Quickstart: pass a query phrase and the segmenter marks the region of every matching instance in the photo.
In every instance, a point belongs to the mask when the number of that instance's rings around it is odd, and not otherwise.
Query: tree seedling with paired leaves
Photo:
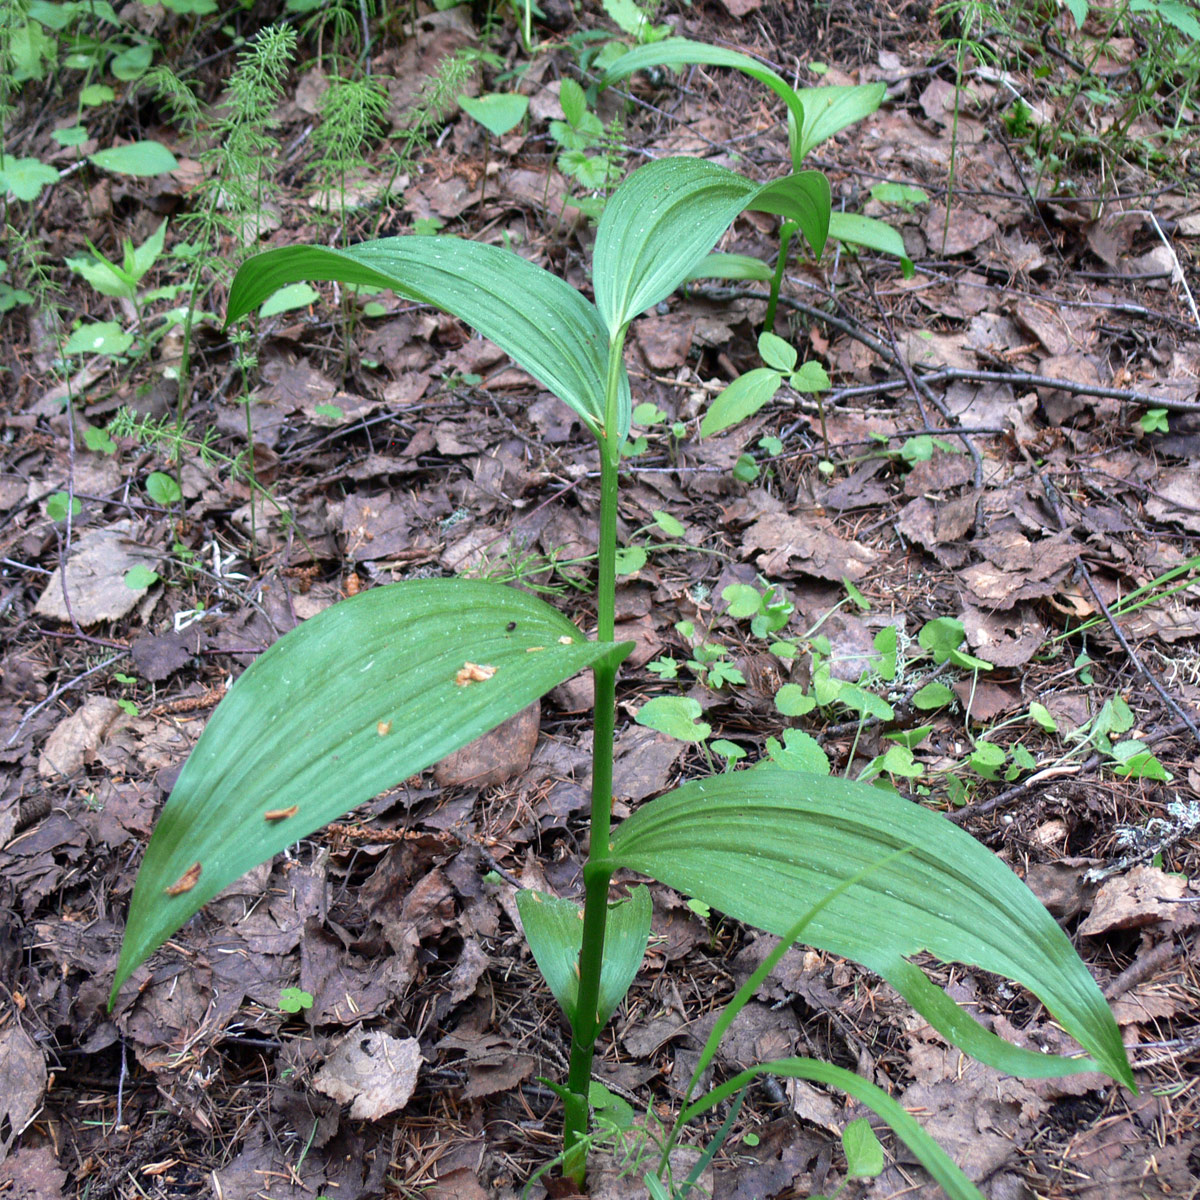
[[[465,578],[413,580],[377,587],[334,605],[281,638],[237,680],[208,723],[158,820],[135,886],[111,999],[139,965],[219,891],[251,868],[511,717],[582,668],[594,674],[592,794],[583,901],[524,891],[516,899],[533,956],[572,1028],[564,1102],[564,1173],[578,1185],[585,1181],[592,1065],[597,1038],[639,970],[650,929],[651,903],[644,886],[619,899],[610,893],[615,871],[634,871],[790,941],[802,927],[805,942],[859,962],[895,987],[948,1041],[1002,1072],[1037,1077],[1099,1070],[1131,1088],[1134,1080],[1112,1013],[1069,940],[1025,885],[992,853],[934,811],[860,783],[766,767],[694,780],[643,805],[615,829],[611,820],[617,668],[633,646],[614,640],[619,467],[633,412],[622,348],[631,322],[674,292],[743,209],[765,210],[795,223],[818,255],[828,235],[829,187],[824,175],[808,170],[762,186],[702,159],[668,158],[640,167],[613,193],[598,226],[593,259],[594,304],[561,279],[506,249],[443,235],[382,239],[343,250],[299,245],[267,251],[243,263],[230,292],[227,322],[251,312],[279,287],[301,280],[377,286],[454,314],[492,341],[571,408],[596,439],[601,465],[595,636],[590,638],[545,601],[510,587]],[[1035,994],[1084,1051],[1073,1059],[1022,1049],[988,1031],[931,981],[912,960],[921,950],[1011,978]],[[758,1065],[685,1107],[680,1119],[709,1110],[761,1073],[792,1073],[840,1087],[870,1105],[915,1151],[951,1196],[978,1200],[979,1193],[896,1102],[859,1076],[809,1058]]]

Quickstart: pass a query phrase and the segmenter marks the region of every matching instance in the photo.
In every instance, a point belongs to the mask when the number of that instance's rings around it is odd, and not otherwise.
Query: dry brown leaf
[[[343,1104],[351,1104],[350,1115],[353,1119],[373,1121],[404,1108],[414,1091],[422,1058],[417,1038],[396,1039],[381,1030],[366,1032],[359,1028],[344,1037],[313,1078],[313,1087]]]
[[[824,580],[838,581],[846,577],[857,582],[878,562],[879,554],[867,546],[839,537],[829,519],[815,515],[790,515],[779,513],[767,515],[754,523],[744,534],[742,548],[747,553],[759,548],[764,551],[755,560],[768,577],[775,579],[797,570]]]
[[[489,732],[440,761],[434,769],[434,780],[440,787],[463,786],[481,788],[499,785],[522,774],[527,769],[535,747],[540,727],[540,701],[529,706]]]
[[[956,256],[974,249],[997,233],[998,226],[990,217],[962,206],[956,202],[950,211],[950,218],[947,226],[946,211],[944,205],[931,205],[924,223],[924,231],[930,247],[935,253]]]
[[[161,565],[162,555],[158,550],[136,544],[128,535],[132,530],[132,522],[121,520],[103,529],[88,529],[80,535],[67,563],[66,576],[70,599],[70,611],[64,601],[61,569],[55,569],[34,608],[34,615],[54,621],[70,622],[72,614],[79,625],[86,627],[105,621],[115,621],[128,615],[147,595],[149,587],[133,588],[126,585],[124,575],[134,566],[144,566],[153,570]]]
[[[4,1161],[16,1139],[35,1117],[40,1109],[48,1078],[44,1055],[30,1035],[14,1021],[0,1031],[0,1164]]]
[[[1090,914],[1078,927],[1081,934],[1093,936],[1117,930],[1139,928],[1162,921],[1169,921],[1175,914],[1176,905],[1170,902],[1181,898],[1188,889],[1188,880],[1153,867],[1140,866],[1132,868],[1127,874],[1110,878],[1101,887]]]
[[[79,772],[92,757],[123,711],[117,701],[103,696],[92,696],[87,699],[81,708],[60,722],[48,738],[38,762],[38,774],[44,779],[58,778],[67,779]]]

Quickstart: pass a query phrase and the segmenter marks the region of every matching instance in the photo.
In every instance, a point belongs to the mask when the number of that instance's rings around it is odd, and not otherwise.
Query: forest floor
[[[756,365],[766,284],[697,284],[635,321],[625,351],[642,423],[625,465],[617,635],[637,645],[619,680],[615,792],[618,814],[708,768],[722,738],[749,758],[819,745],[835,773],[889,772],[898,788],[968,830],[1015,869],[1064,927],[1115,1009],[1141,1094],[1094,1075],[1021,1082],[952,1054],[885,984],[836,956],[793,947],[737,1021],[714,1066],[717,1077],[792,1052],[830,1060],[874,1080],[914,1113],[991,1200],[1200,1196],[1200,918],[1189,882],[1200,867],[1200,603],[1190,586],[1200,562],[1200,320],[1193,300],[1200,223],[1195,146],[1167,136],[1200,123],[1176,93],[1116,130],[1147,40],[1106,34],[1100,17],[1028,29],[1022,56],[989,65],[964,50],[922,3],[698,2],[661,10],[676,33],[753,53],[803,84],[884,82],[883,105],[814,153],[840,208],[884,218],[901,231],[915,274],[872,252],[791,260],[775,330],[830,375],[823,401],[788,390],[730,432],[701,439],[698,420],[719,389]],[[147,426],[174,415],[180,330],[142,344],[134,304],[98,294],[64,259],[144,244],[168,217],[164,256],[145,275],[146,289],[181,283],[178,221],[205,166],[166,108],[122,83],[88,128],[100,146],[151,138],[174,151],[176,169],[156,176],[107,175],[49,137],[76,121],[84,75],[51,73],[20,85],[7,124],[10,153],[41,156],[63,172],[33,203],[7,202],[8,223],[42,247],[46,289],[0,315],[0,763],[0,1195],[6,1199],[513,1197],[556,1150],[562,1106],[539,1078],[563,1079],[566,1034],[519,933],[514,884],[577,896],[587,818],[590,681],[573,679],[496,734],[362,807],[223,892],[137,972],[106,1011],[134,877],[162,802],[229,681],[294,625],[352,593],[418,575],[475,574],[538,589],[584,629],[595,628],[589,565],[599,503],[595,446],[577,418],[458,321],[386,294],[339,308],[331,296],[259,321],[251,405],[240,402],[233,347],[216,320],[200,324],[187,421],[215,454],[184,447],[181,476]],[[528,119],[496,139],[458,110],[441,118],[386,204],[349,209],[350,240],[431,227],[512,247],[586,290],[593,228],[569,201],[584,189],[555,171],[559,90],[608,16],[551,5],[532,58],[503,12],[462,91],[502,90],[501,71],[519,68]],[[667,1121],[715,1016],[773,942],[655,885],[653,940],[643,969],[599,1047],[597,1074],[640,1111]],[[783,106],[750,78],[707,67],[635,80],[599,100],[618,173],[665,154],[701,154],[761,180],[787,173]],[[755,1085],[704,1184],[720,1200],[830,1195],[845,1178],[840,1132],[862,1107],[809,1083]],[[323,83],[306,39],[270,123],[276,169],[258,248],[333,238],[307,154]],[[393,127],[444,56],[483,42],[482,14],[464,8],[381,24],[369,52],[374,74],[390,77]],[[1069,1047],[1031,996],[979,971],[929,962],[931,976],[998,1031],[1031,1045]],[[150,8],[137,18],[216,105],[233,60],[229,26]],[[789,718],[775,700],[784,683],[809,688],[822,666],[875,694],[890,716],[825,705]],[[420,1042],[407,1103],[389,1113],[386,1083],[350,1069],[381,1034]],[[875,1199],[936,1194],[904,1148],[887,1139],[885,1172],[842,1193]],[[695,699],[712,739],[678,740],[633,720],[655,695]],[[117,323],[125,350],[72,360],[69,423],[60,342],[76,318]],[[938,617],[961,621],[966,651],[991,669],[934,669],[917,635]],[[773,260],[777,218],[744,214],[719,248]],[[766,634],[724,594],[735,583],[764,591],[786,622]],[[597,1155],[592,1195],[644,1196],[640,1177]],[[897,629],[899,670],[886,682],[874,667],[886,628]],[[142,419],[142,434],[101,434],[122,406]],[[249,411],[256,488],[228,464],[244,452]],[[241,11],[231,22],[251,37],[265,15]],[[217,282],[202,307],[222,312],[227,283]]]

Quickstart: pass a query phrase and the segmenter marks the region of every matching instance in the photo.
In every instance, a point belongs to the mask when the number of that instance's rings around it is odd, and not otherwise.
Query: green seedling
[[[933,1028],[964,1051],[1005,1073],[1035,1077],[1100,1070],[1131,1088],[1134,1080],[1114,1017],[1066,935],[1011,869],[966,833],[922,806],[859,783],[770,765],[693,780],[647,803],[614,828],[612,781],[618,668],[633,646],[614,641],[620,448],[630,432],[633,404],[622,352],[630,323],[675,291],[741,211],[766,204],[795,220],[817,251],[823,245],[829,190],[808,172],[762,186],[706,161],[666,158],[642,166],[615,191],[598,226],[593,258],[594,303],[559,278],[508,250],[445,236],[384,239],[343,250],[307,245],[270,250],[243,263],[229,294],[228,322],[252,312],[277,288],[303,279],[370,284],[451,312],[489,338],[572,409],[595,438],[601,467],[595,638],[536,596],[474,579],[423,579],[376,587],[326,609],[283,637],[247,669],[217,707],[162,812],[138,874],[111,999],[149,955],[232,880],[344,813],[495,727],[583,668],[594,677],[592,797],[582,900],[521,891],[516,898],[530,948],[572,1031],[564,1106],[563,1172],[578,1187],[586,1176],[595,1041],[639,969],[650,932],[650,899],[644,887],[613,895],[615,871],[647,875],[726,914],[791,940],[799,924],[807,943],[858,961],[893,985]],[[922,950],[1009,976],[1036,995],[1085,1052],[1072,1059],[1019,1048],[988,1031],[931,981],[913,959]],[[794,1074],[832,1084],[873,1105],[957,1200],[980,1195],[894,1100],[851,1072],[802,1058],[761,1065],[684,1108],[683,1120],[732,1097],[757,1073]]]
[[[597,87],[610,87],[638,71],[698,65],[720,66],[738,70],[769,88],[787,106],[789,147],[793,173],[801,171],[804,160],[815,147],[877,110],[885,95],[883,83],[854,86],[829,86],[794,90],[780,75],[747,56],[725,48],[678,38],[668,38],[655,44],[638,46],[610,64]],[[777,262],[773,273],[761,263],[766,275],[757,275],[744,256],[711,256],[695,268],[690,278],[771,278],[771,287],[763,329],[773,331],[778,300],[790,248],[802,227],[782,213],[784,219],[780,230]],[[831,211],[827,236],[846,245],[879,251],[899,259],[907,276],[914,270],[899,233],[886,223],[858,214]]]
[[[68,266],[86,279],[96,291],[105,296],[128,300],[133,305],[143,346],[146,342],[144,317],[139,288],[142,280],[163,254],[167,223],[165,219],[142,245],[135,247],[129,238],[124,239],[122,264],[117,264],[104,257],[91,242],[87,243],[91,256],[77,256],[66,259]]]
[[[280,1011],[289,1014],[297,1014],[305,1010],[312,1008],[314,1001],[312,994],[297,987],[287,987],[280,990],[279,1007]]]
[[[557,162],[558,170],[565,176],[576,181],[584,191],[605,193],[621,170],[621,157],[619,149],[619,123],[607,128],[595,113],[589,110],[584,89],[574,80],[566,77],[561,83],[559,99],[564,113],[564,121],[550,121],[550,136],[561,149]],[[569,202],[592,220],[598,220],[603,210],[604,200],[593,195],[589,197],[577,197]]]

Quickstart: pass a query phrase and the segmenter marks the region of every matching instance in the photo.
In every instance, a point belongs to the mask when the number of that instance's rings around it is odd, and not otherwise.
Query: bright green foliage
[[[820,251],[828,223],[828,184],[814,171],[761,187],[711,164],[666,158],[635,171],[608,203],[596,235],[593,306],[561,280],[507,251],[439,236],[390,239],[340,251],[302,246],[270,251],[244,263],[230,291],[229,321],[253,310],[282,285],[317,278],[380,287],[450,310],[493,340],[581,415],[598,440],[601,462],[596,641],[586,641],[567,620],[536,598],[492,583],[442,580],[394,584],[335,605],[289,633],[249,668],[218,708],[186,765],[156,828],[138,879],[115,985],[221,887],[299,838],[498,724],[581,668],[592,667],[595,687],[592,822],[583,907],[545,897],[520,901],[536,954],[573,1025],[565,1107],[564,1172],[578,1184],[585,1176],[592,1058],[601,1025],[636,972],[648,925],[646,898],[610,908],[609,883],[619,867],[646,872],[723,912],[784,935],[803,917],[805,940],[856,959],[881,975],[954,1044],[1004,1072],[1037,1076],[1096,1069],[1133,1084],[1117,1027],[1093,980],[1054,921],[1000,860],[943,817],[877,789],[825,776],[800,731],[790,730],[777,754],[817,765],[812,773],[767,766],[691,783],[644,806],[614,832],[610,825],[616,665],[630,647],[614,645],[618,466],[633,414],[621,350],[629,322],[688,278],[738,211],[751,206],[784,213]],[[985,1030],[910,962],[921,951],[1001,973],[1030,988],[1091,1057],[1069,1060],[1018,1049]],[[900,1106],[864,1079],[808,1060],[792,1059],[755,1069],[834,1082],[882,1114],[953,1197],[978,1197]],[[814,700],[883,712],[886,701],[814,669]],[[936,628],[930,652],[972,669],[958,626]],[[708,737],[695,701],[670,706],[690,737]],[[726,669],[723,647],[699,640],[693,661],[705,670]],[[767,590],[758,608],[766,629],[782,604]],[[787,346],[766,341],[766,354],[790,371]],[[719,1089],[684,1112],[692,1115],[733,1094]]]
[[[525,934],[542,975],[571,1024],[577,1025],[579,980],[577,969],[583,934],[583,912],[579,903],[527,889],[517,893],[517,902]],[[634,888],[629,899],[609,906],[597,1024],[605,1025],[625,995],[641,965],[650,933],[652,906],[649,890],[644,885]]]
[[[701,424],[701,436],[707,436],[721,432],[749,418],[773,398],[785,381],[796,391],[806,393],[829,389],[830,382],[824,368],[816,361],[809,361],[797,367],[797,352],[790,344],[765,329],[760,335],[758,345],[760,355],[768,366],[753,369],[740,376],[717,396],[706,413]]]
[[[677,740],[688,742],[701,742],[707,739],[711,732],[711,725],[699,719],[703,711],[698,701],[690,697],[680,696],[660,696],[647,701],[638,711],[635,718],[638,724],[652,728]]]
[[[487,93],[476,98],[460,95],[457,100],[464,111],[497,138],[508,133],[523,120],[528,109],[528,97],[515,93]]]
[[[98,151],[89,156],[89,161],[105,170],[115,173],[143,176],[164,174],[177,169],[179,164],[174,155],[160,143],[152,141],[142,141],[127,145]]]
[[[1132,1079],[1117,1027],[1097,987],[1058,926],[1022,882],[988,850],[944,818],[906,800],[848,781],[761,768],[748,774],[724,775],[688,784],[643,806],[615,832],[612,865],[640,871],[743,921],[782,935],[828,881],[851,874],[899,849],[910,848],[908,856],[873,871],[865,881],[835,899],[805,930],[805,941],[861,962],[885,978],[942,1034],[997,1070],[1036,1078],[1099,1069],[1132,1086]],[[1034,992],[1093,1058],[1071,1060],[1018,1049],[987,1032],[907,960],[922,950],[1013,978]]]
[[[57,170],[33,157],[17,158],[0,154],[0,186],[17,200],[30,201],[37,199],[43,187],[58,181],[59,175]]]
[[[287,987],[280,990],[279,1006],[281,1011],[294,1014],[313,1007],[314,998],[311,993],[296,987]]]
[[[80,274],[102,295],[119,298],[136,299],[140,282],[157,261],[163,250],[167,223],[165,219],[141,246],[135,247],[130,239],[125,238],[123,262],[119,265],[109,261],[89,242],[91,257],[81,256],[66,259],[68,265]]]
[[[124,331],[119,323],[111,321],[84,324],[75,329],[63,346],[64,353],[69,355],[84,354],[104,355],[115,357],[123,355],[130,349],[133,343],[133,335]]]
[[[229,882],[350,809],[430,765],[512,715],[585,666],[624,651],[584,639],[568,621],[542,601],[511,589],[467,580],[429,580],[378,587],[323,611],[277,642],[242,675],[215,712],[173,789],[138,875],[113,994],[139,962]]]
[[[597,435],[603,426],[607,335],[594,306],[559,278],[506,250],[481,243],[440,235],[383,239],[342,250],[313,246],[291,246],[265,252],[252,260],[254,271],[240,271],[229,294],[228,322],[252,311],[281,286],[301,280],[329,280],[391,288],[397,294],[453,312],[504,349],[515,361],[572,408]],[[628,381],[622,368],[623,409],[630,412]]]

